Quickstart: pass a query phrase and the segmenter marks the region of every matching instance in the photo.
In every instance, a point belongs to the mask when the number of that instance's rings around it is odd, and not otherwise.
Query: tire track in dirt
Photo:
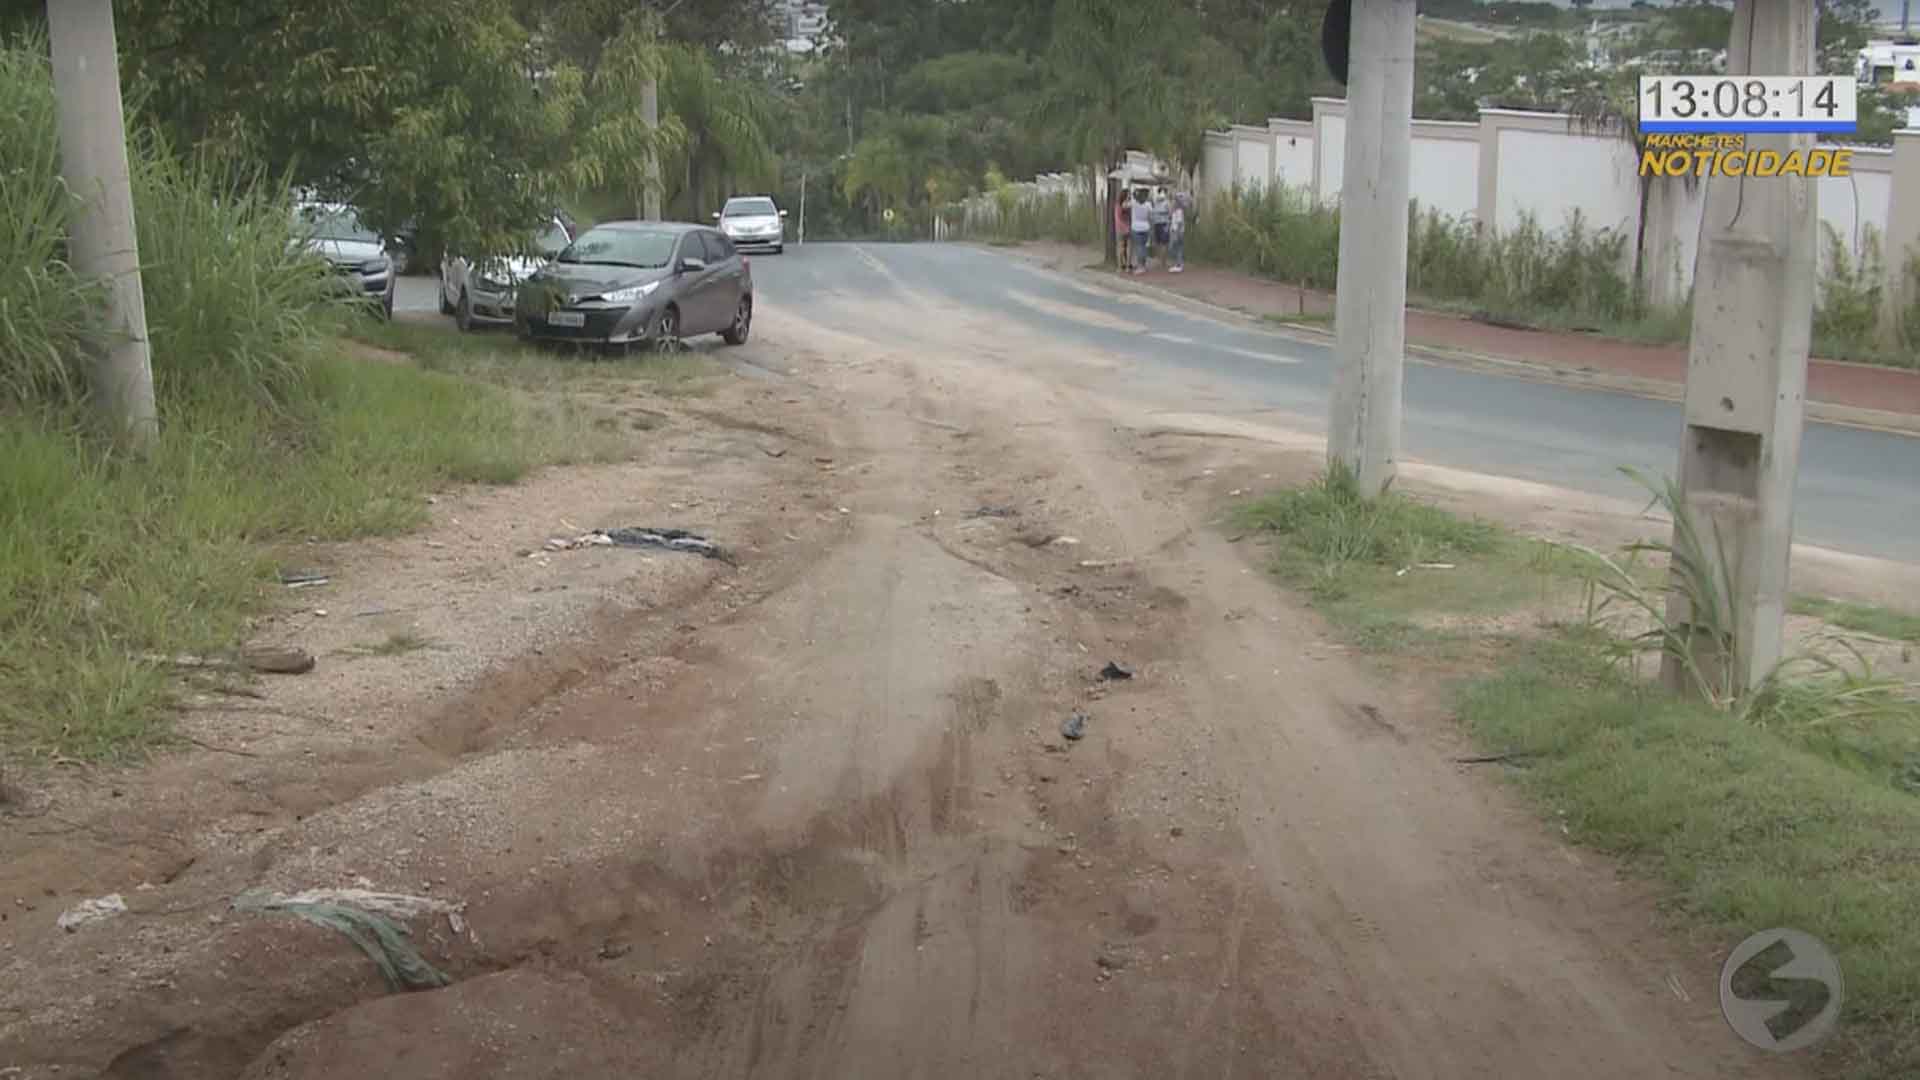
[[[797,381],[838,407],[831,540],[737,581],[729,612],[682,631],[672,611],[588,649],[593,674],[534,708],[452,731],[442,745],[470,751],[439,776],[369,791],[301,822],[260,877],[267,884],[348,879],[358,866],[402,864],[394,844],[433,853],[406,866],[441,893],[465,897],[476,940],[422,925],[419,941],[462,981],[443,991],[383,998],[363,962],[317,931],[255,921],[242,938],[257,955],[207,963],[161,1008],[141,1001],[129,1020],[158,1037],[144,1066],[201,1076],[315,1079],[353,1061],[469,1062],[480,1039],[496,1076],[544,1066],[561,1038],[586,1074],[717,1077],[1234,1076],[1758,1075],[1699,1006],[1676,1012],[1619,949],[1660,943],[1620,933],[1639,909],[1583,896],[1597,881],[1533,869],[1551,843],[1506,819],[1433,753],[1433,736],[1364,670],[1303,658],[1315,630],[1208,526],[1205,498],[1188,488],[1207,446],[1143,451],[1127,427],[1138,415],[1097,364],[917,294],[895,279],[887,302],[836,298],[837,314],[867,315],[885,342],[832,331],[769,303],[760,314],[784,346],[820,357]],[[1351,709],[1377,704],[1406,741],[1355,728]],[[1074,709],[1092,716],[1085,739],[1063,740],[1059,721]],[[1135,678],[1104,684],[1093,674],[1110,657],[1130,663]],[[995,357],[960,343],[991,329]],[[1028,532],[1081,541],[1031,545]]]

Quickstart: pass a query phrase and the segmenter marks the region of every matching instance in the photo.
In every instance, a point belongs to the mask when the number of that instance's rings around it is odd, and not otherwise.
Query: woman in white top
[[[1131,208],[1131,226],[1133,273],[1137,275],[1146,273],[1148,243],[1151,227],[1151,207],[1148,201],[1146,190],[1142,188],[1135,191]]]

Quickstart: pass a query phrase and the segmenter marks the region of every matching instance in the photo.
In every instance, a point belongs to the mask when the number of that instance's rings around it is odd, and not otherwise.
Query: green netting
[[[408,930],[393,918],[335,901],[318,901],[249,894],[234,901],[236,910],[289,914],[316,925],[332,929],[344,935],[374,962],[394,990],[430,989],[450,985],[451,979],[428,963],[408,939]]]

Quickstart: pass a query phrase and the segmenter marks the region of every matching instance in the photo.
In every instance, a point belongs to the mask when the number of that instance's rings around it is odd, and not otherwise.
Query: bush
[[[1339,248],[1339,214],[1335,209],[1314,204],[1307,191],[1277,183],[1269,187],[1237,190],[1202,207],[1189,228],[1187,250],[1191,259],[1230,266],[1254,274],[1317,289],[1330,290],[1336,285]]]
[[[1852,256],[1841,234],[1828,223],[1820,223],[1826,245],[1825,272],[1821,280],[1813,318],[1813,335],[1816,355],[1841,359],[1868,358],[1879,350],[1878,333],[1883,297],[1884,268],[1877,231],[1866,228],[1859,257]]]
[[[324,322],[335,312],[326,264],[290,249],[293,221],[286,189],[243,167],[206,156],[183,162],[155,137],[136,134],[129,149],[147,321],[158,395],[171,402],[198,393],[212,380],[226,387],[236,379],[274,400],[295,377],[302,344],[313,339],[316,318]],[[104,343],[92,316],[98,288],[76,277],[66,259],[66,231],[74,208],[59,172],[57,127],[49,64],[37,42],[0,47],[0,115],[0,263],[9,267],[0,294],[0,407],[77,404],[85,397],[85,358]]]
[[[1645,315],[1627,273],[1627,236],[1611,229],[1593,230],[1576,211],[1559,233],[1548,234],[1532,217],[1524,216],[1514,229],[1500,234],[1416,204],[1409,207],[1408,286],[1410,294],[1432,301],[1467,303],[1491,313],[1534,321],[1618,322]],[[1233,192],[1211,201],[1193,225],[1188,245],[1193,257],[1309,288],[1332,290],[1338,282],[1339,212],[1314,203],[1306,191],[1282,185]]]
[[[84,373],[75,365],[87,342],[90,310],[96,291],[79,283],[67,269],[65,237],[69,202],[60,183],[55,104],[47,59],[28,45],[16,47],[0,46],[0,258],[7,269],[0,277],[0,405],[52,398],[76,398],[82,391]]]
[[[1898,327],[1900,349],[1905,359],[1904,366],[1920,367],[1920,251],[1908,257],[1905,268],[1907,303],[1900,316]]]

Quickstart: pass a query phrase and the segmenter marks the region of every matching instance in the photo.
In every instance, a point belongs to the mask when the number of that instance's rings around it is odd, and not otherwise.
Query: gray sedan
[[[730,345],[745,344],[752,326],[753,288],[749,266],[727,238],[717,230],[699,225],[621,220],[591,227],[519,287],[513,316],[516,332],[524,338],[622,347],[643,342],[674,342],[700,334],[717,333]]]

